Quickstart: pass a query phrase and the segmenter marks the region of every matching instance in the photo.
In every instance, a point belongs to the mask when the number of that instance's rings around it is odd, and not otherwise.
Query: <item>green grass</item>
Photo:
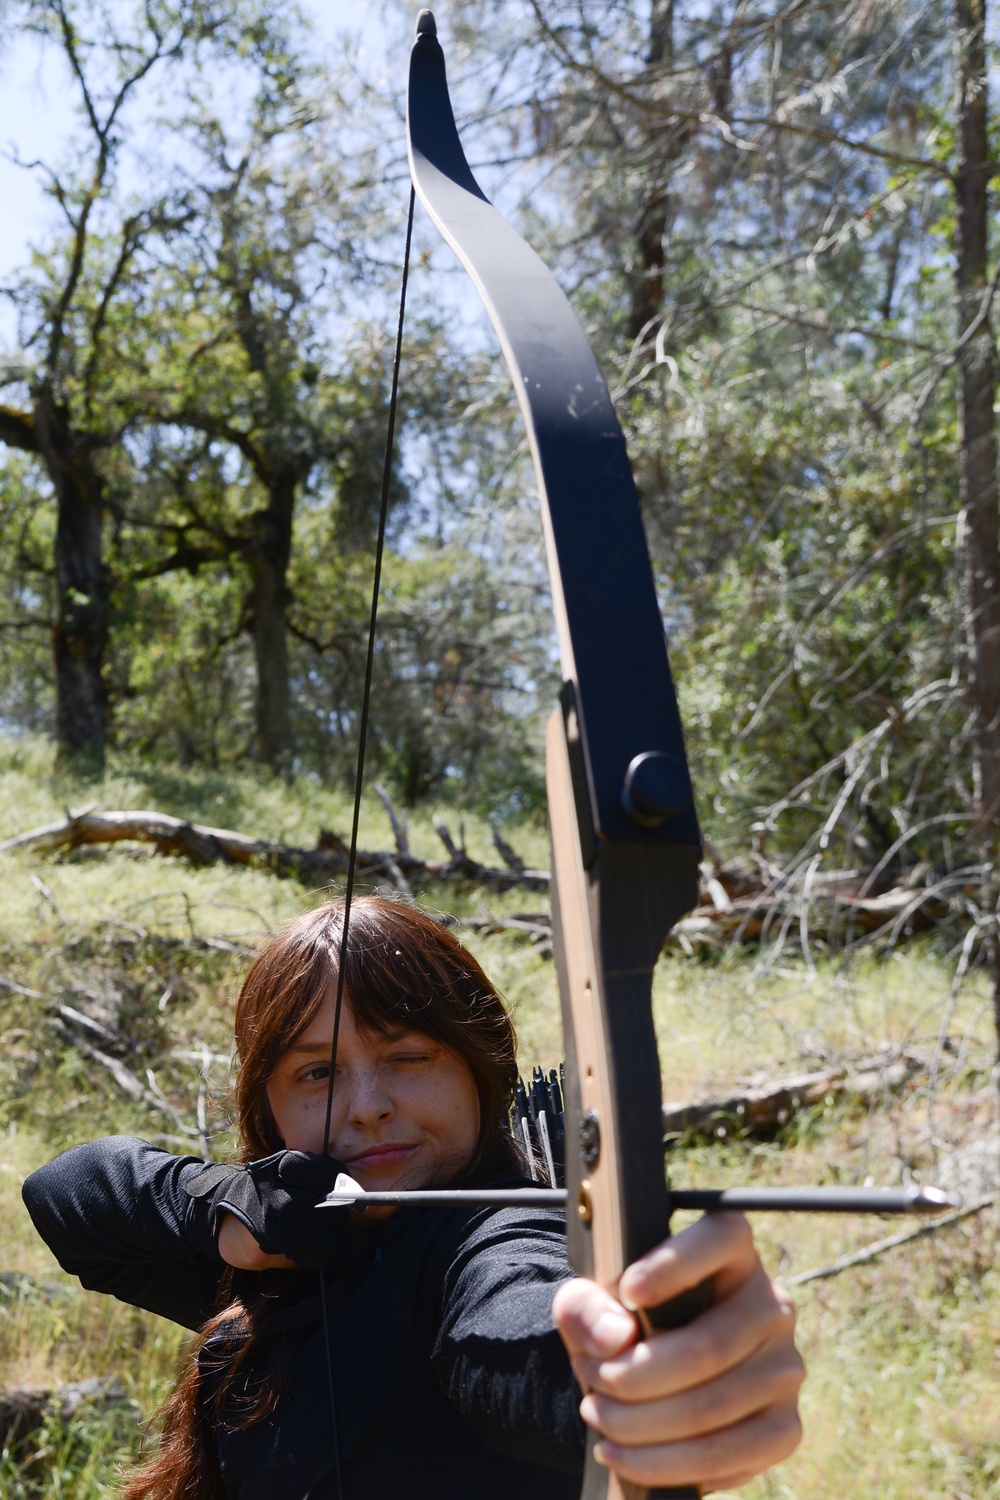
[[[51,1028],[53,1006],[85,991],[104,996],[136,1049],[124,1060],[142,1078],[147,1067],[186,1121],[194,1116],[201,1049],[214,1053],[212,1110],[218,1155],[227,1148],[225,1102],[230,1008],[251,944],[283,918],[325,895],[253,870],[204,869],[118,846],[53,860],[24,852],[0,857],[0,977],[41,993],[42,1000],[0,989],[0,1271],[23,1271],[43,1286],[0,1305],[0,1385],[51,1387],[92,1376],[118,1376],[131,1403],[108,1415],[83,1411],[67,1425],[52,1414],[30,1450],[0,1455],[0,1493],[12,1500],[91,1500],[114,1492],[116,1467],[135,1453],[143,1423],[169,1389],[184,1336],[164,1322],[78,1288],[58,1268],[32,1231],[18,1199],[23,1175],[71,1143],[126,1130],[187,1150],[188,1143],[165,1118],[121,1094],[108,1075],[63,1043]],[[902,1162],[929,1178],[947,1162],[947,1149],[982,1134],[994,1118],[989,1007],[975,977],[952,997],[949,961],[915,945],[887,958],[861,955],[847,969],[831,957],[811,968],[792,962],[752,980],[755,955],[696,962],[671,953],[658,969],[655,1001],[666,1097],[678,1100],[723,1091],[755,1074],[772,1077],[893,1042],[935,1050],[943,1029],[951,1039],[936,1080],[861,1108],[833,1099],[790,1124],[778,1142],[683,1143],[670,1154],[675,1183],[898,1181]],[[1000,1494],[1000,1334],[996,1212],[992,1211],[889,1253],[872,1264],[798,1289],[800,1340],[811,1371],[803,1399],[807,1438],[793,1460],[743,1492],[756,1500],[991,1496]],[[320,827],[347,830],[347,799],[317,785],[114,766],[102,782],[81,784],[56,776],[44,745],[0,744],[0,839],[59,817],[66,806],[150,807],[294,843],[312,844]],[[513,1006],[525,1064],[557,1062],[561,1052],[554,971],[521,940],[508,934],[468,940]],[[878,1221],[776,1216],[758,1220],[758,1237],[770,1271],[792,1276],[879,1238],[893,1228]],[[463,913],[538,908],[539,896],[434,890],[424,900]],[[363,809],[362,843],[391,848],[388,820],[374,797]],[[526,824],[507,833],[528,862],[546,864],[544,829]],[[413,847],[435,857],[440,849],[428,812],[410,820]],[[488,828],[470,817],[465,832],[472,853],[490,859]],[[197,946],[192,939],[226,939],[231,948]]]

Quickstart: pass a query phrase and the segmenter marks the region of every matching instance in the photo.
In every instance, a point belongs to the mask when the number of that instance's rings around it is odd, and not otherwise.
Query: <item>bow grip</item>
[[[658,1331],[666,1331],[686,1325],[706,1309],[710,1301],[711,1281],[707,1280],[656,1308],[638,1310],[637,1315],[647,1337]],[[658,1487],[647,1491],[647,1500],[700,1500],[701,1492],[696,1486],[674,1488]]]

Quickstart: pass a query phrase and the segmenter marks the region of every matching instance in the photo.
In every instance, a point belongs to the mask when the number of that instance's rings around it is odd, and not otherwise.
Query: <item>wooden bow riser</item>
[[[546,772],[552,852],[552,903],[554,954],[558,972],[566,1056],[566,1165],[568,1253],[573,1269],[615,1292],[624,1268],[659,1243],[669,1230],[669,1212],[660,1124],[660,1066],[652,1015],[652,972],[675,913],[676,850],[644,850],[637,861],[634,846],[602,845],[590,872],[584,868],[565,715],[558,708],[547,723]],[[623,1482],[593,1461],[589,1439],[583,1500],[697,1500],[697,1489],[649,1490]],[[681,1325],[703,1308],[706,1292],[703,1288],[646,1319],[647,1328]],[[690,878],[696,880],[697,854],[692,850]]]

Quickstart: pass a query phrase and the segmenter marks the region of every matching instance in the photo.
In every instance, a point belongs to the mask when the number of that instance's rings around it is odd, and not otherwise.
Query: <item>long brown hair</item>
[[[360,897],[352,903],[346,954],[345,995],[358,1028],[381,1034],[402,1024],[444,1044],[469,1066],[479,1099],[480,1129],[472,1171],[489,1176],[520,1173],[524,1160],[507,1124],[517,1079],[515,1032],[501,998],[475,959],[444,925],[414,907],[380,897]],[[235,1026],[237,1073],[234,1092],[241,1160],[249,1163],[283,1147],[268,1101],[267,1084],[284,1053],[311,1021],[337,980],[343,921],[343,904],[331,901],[290,921],[269,941],[249,968],[236,1003]],[[250,1294],[224,1308],[204,1326],[174,1392],[163,1409],[159,1453],[124,1487],[125,1500],[221,1500],[222,1486],[215,1453],[214,1424],[276,1308],[276,1299]],[[211,1335],[233,1330],[230,1365],[214,1383],[211,1403],[204,1397],[201,1352]],[[242,1420],[248,1424],[269,1414],[278,1402],[280,1382],[270,1379],[261,1384],[262,1397]],[[232,1296],[232,1277],[223,1276],[226,1300]]]

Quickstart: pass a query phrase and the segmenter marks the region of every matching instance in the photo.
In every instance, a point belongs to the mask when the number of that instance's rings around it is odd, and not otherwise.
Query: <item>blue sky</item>
[[[47,162],[65,172],[68,156],[67,143],[77,125],[75,112],[79,96],[66,66],[54,47],[42,48],[36,39],[14,33],[0,43],[0,289],[28,259],[30,243],[46,244],[46,226],[58,222],[56,206],[43,190],[44,174],[17,165],[17,160]],[[408,59],[419,0],[298,0],[304,11],[314,19],[324,51],[351,50],[366,78],[384,85],[385,96],[397,95],[401,106],[405,95]],[[446,302],[455,314],[453,336],[469,347],[493,346],[479,300],[434,230],[418,214],[417,243],[445,275],[437,283],[434,296],[439,312]],[[525,190],[537,185],[532,176],[484,165],[478,168],[483,187],[504,212],[516,214]],[[0,348],[14,349],[17,343],[15,312],[9,300],[0,295]],[[132,141],[139,143],[139,156],[122,157],[121,170],[126,187],[142,163],[142,123],[132,114]],[[466,68],[459,64],[450,74],[460,118]],[[436,11],[446,52],[450,52],[447,0],[439,0]],[[395,314],[374,299],[368,315],[388,326]],[[474,164],[481,159],[473,141],[467,141]],[[405,203],[405,189],[400,185],[400,213]],[[400,129],[399,166],[405,150]],[[220,76],[219,88],[226,88],[228,80]]]
[[[0,50],[0,282],[26,258],[28,241],[42,229],[52,213],[52,204],[43,194],[40,175],[15,165],[14,157],[58,163],[63,156],[62,148],[73,127],[75,97],[66,70],[51,49],[45,54],[35,39],[16,36]],[[341,45],[344,34],[355,37],[363,49],[367,65],[381,69],[389,66],[388,56],[399,69],[402,88],[409,37],[386,36],[384,11],[375,0],[303,0],[303,8],[313,15],[327,46]],[[394,31],[400,17],[392,16]]]

